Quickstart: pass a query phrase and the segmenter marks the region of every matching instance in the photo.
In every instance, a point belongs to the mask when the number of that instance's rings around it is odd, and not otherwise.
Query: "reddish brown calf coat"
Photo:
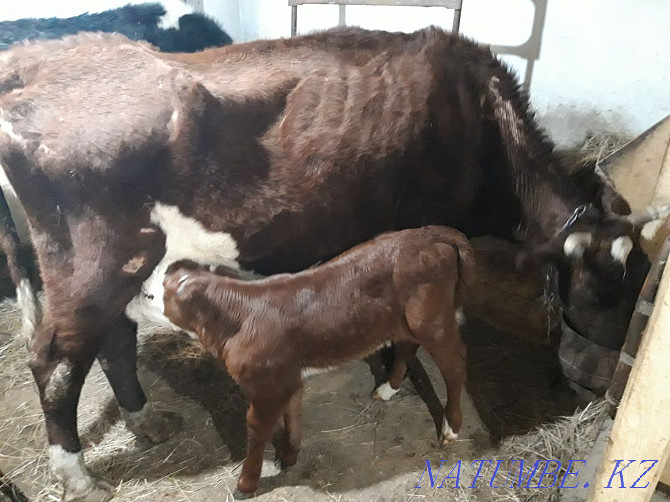
[[[184,330],[196,333],[206,348],[225,362],[229,372],[243,390],[250,404],[247,416],[249,448],[237,489],[246,493],[255,491],[260,475],[264,448],[279,418],[283,415],[285,429],[276,453],[284,466],[296,463],[300,440],[299,418],[302,396],[302,374],[305,369],[330,367],[366,356],[388,341],[402,342],[407,352],[418,345],[425,346],[442,373],[448,393],[442,436],[444,443],[453,439],[461,426],[460,394],[465,377],[465,351],[455,318],[456,298],[459,286],[474,264],[472,250],[464,235],[450,228],[430,226],[383,235],[358,246],[323,265],[295,274],[286,274],[249,282],[215,274],[190,262],[178,262],[169,268],[165,281],[165,315]],[[398,359],[392,374],[404,374],[404,361]]]

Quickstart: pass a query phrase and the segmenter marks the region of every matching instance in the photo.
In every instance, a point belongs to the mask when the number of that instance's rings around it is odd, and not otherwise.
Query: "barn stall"
[[[481,267],[477,286],[467,302],[468,319],[463,331],[469,350],[468,385],[469,397],[464,398],[465,422],[462,438],[454,447],[437,450],[435,428],[435,397],[445,398],[437,370],[423,353],[412,367],[412,378],[391,403],[375,403],[368,398],[374,380],[366,363],[356,363],[309,381],[304,408],[304,443],[298,465],[281,474],[266,455],[263,486],[258,500],[401,500],[419,498],[446,500],[546,500],[567,495],[556,490],[467,488],[477,471],[469,463],[476,459],[559,459],[564,463],[591,455],[594,441],[608,426],[608,403],[599,401],[576,409],[579,397],[561,375],[560,361],[555,357],[557,326],[550,307],[542,298],[544,284],[534,272],[520,278],[514,267],[515,246],[486,238],[475,242]],[[244,401],[225,371],[196,346],[182,340],[146,331],[141,333],[140,375],[153,403],[184,416],[184,429],[172,439],[156,447],[137,443],[125,429],[103,375],[97,365],[84,388],[79,426],[86,443],[86,459],[96,472],[116,483],[117,499],[137,500],[159,497],[169,500],[222,500],[232,498],[244,446]],[[1,377],[4,389],[0,412],[0,467],[8,484],[7,498],[25,496],[29,500],[57,500],[60,494],[48,475],[41,413],[32,379],[24,363],[26,353],[14,336],[20,319],[10,299],[4,303]],[[622,149],[620,139],[591,140],[578,160],[594,155],[632,205],[639,205],[631,190],[650,190],[654,203],[663,200],[667,161],[659,161],[657,174],[649,176],[649,147],[644,140],[663,134],[661,124]],[[461,489],[416,488],[426,460],[433,461],[462,459]],[[655,143],[653,159],[667,159],[661,138]],[[638,152],[638,161],[623,155],[631,151]],[[640,358],[649,350],[645,341],[640,349]],[[663,322],[652,316],[650,327]],[[614,156],[604,159],[612,149],[620,150]],[[659,247],[650,244],[650,257]],[[425,383],[429,377],[436,389]]]

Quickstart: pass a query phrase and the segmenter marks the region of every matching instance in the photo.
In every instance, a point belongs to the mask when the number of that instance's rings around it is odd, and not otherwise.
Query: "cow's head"
[[[563,308],[564,318],[571,328],[595,344],[617,350],[622,346],[636,301],[650,265],[640,246],[640,230],[645,223],[670,212],[669,208],[623,217],[612,216],[604,220],[598,211],[589,210],[560,231],[554,238],[531,252],[533,259],[554,265],[556,272],[556,289]]]

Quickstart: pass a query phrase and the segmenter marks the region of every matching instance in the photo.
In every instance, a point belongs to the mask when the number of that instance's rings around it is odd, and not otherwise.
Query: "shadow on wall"
[[[548,0],[530,0],[534,7],[534,12],[531,32],[529,38],[521,44],[517,45],[490,45],[492,52],[499,55],[512,55],[517,56],[525,60],[526,66],[524,74],[523,85],[524,91],[529,92],[535,62],[540,58],[541,45],[545,24]]]

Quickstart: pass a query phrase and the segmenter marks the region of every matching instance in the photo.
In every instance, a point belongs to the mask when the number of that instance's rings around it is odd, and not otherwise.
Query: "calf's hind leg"
[[[405,377],[407,370],[407,360],[416,353],[418,346],[414,343],[403,341],[394,343],[394,355],[392,367],[387,381],[375,389],[372,395],[373,399],[387,401],[391,399],[398,391]]]
[[[303,394],[303,389],[301,386],[290,398],[284,412],[284,428],[278,442],[275,446],[277,455],[282,469],[293,465],[297,462],[297,457],[299,453],[301,441],[301,414]]]
[[[458,330],[454,321],[452,329],[435,339],[423,344],[424,348],[428,351],[438,367],[443,377],[447,391],[447,400],[440,438],[442,444],[447,444],[453,440],[457,439],[462,423],[461,396],[466,377],[466,361],[465,357],[466,351],[465,345],[460,338]]]
[[[181,419],[177,414],[170,412],[156,412],[148,403],[137,376],[137,325],[122,313],[114,322],[105,339],[98,355],[98,361],[113,389],[128,429],[139,438],[155,443],[163,441],[172,436],[181,427]]]

